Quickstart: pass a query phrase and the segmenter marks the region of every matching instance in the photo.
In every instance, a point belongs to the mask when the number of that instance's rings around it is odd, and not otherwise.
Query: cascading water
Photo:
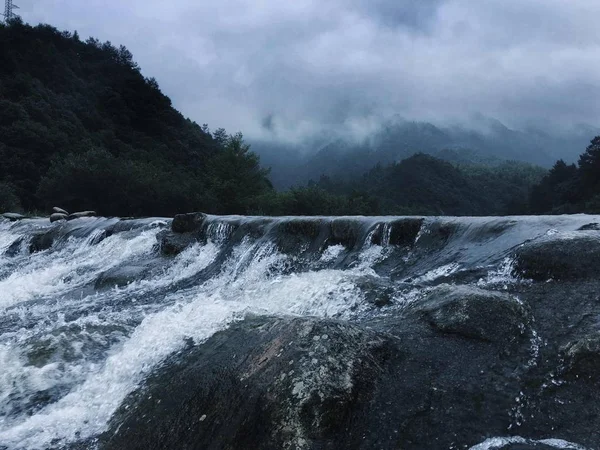
[[[571,231],[591,221],[587,216],[575,218],[449,218],[445,219],[393,218],[274,218],[208,217],[204,236],[174,257],[160,256],[156,236],[171,225],[168,219],[128,220],[85,218],[58,225],[35,219],[16,222],[0,221],[0,447],[13,450],[57,448],[78,441],[90,441],[105,430],[112,415],[133,390],[167,358],[182,349],[191,340],[198,345],[247,314],[312,316],[358,322],[406,306],[437,284],[461,279],[461,283],[502,285],[513,282],[509,252],[517,245],[553,230]],[[381,309],[366,301],[365,277],[394,288],[388,307]],[[135,273],[123,283],[114,277],[120,273]],[[39,246],[40,236],[51,236],[51,243]]]

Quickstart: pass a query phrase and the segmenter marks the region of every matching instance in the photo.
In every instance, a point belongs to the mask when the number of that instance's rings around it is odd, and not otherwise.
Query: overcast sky
[[[92,36],[129,47],[146,76],[154,76],[179,111],[201,124],[242,131],[250,138],[268,134],[293,137],[336,127],[360,131],[394,113],[409,119],[461,122],[478,113],[496,118],[516,128],[535,123],[553,127],[587,123],[597,126],[600,122],[600,63],[599,0],[161,0],[15,0],[25,21],[30,23],[47,22],[61,29],[77,30],[82,37]]]

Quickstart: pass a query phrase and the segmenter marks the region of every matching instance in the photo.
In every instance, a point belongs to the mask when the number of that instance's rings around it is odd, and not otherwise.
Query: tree
[[[583,154],[579,157],[579,169],[585,193],[589,196],[600,191],[600,136],[596,136]]]

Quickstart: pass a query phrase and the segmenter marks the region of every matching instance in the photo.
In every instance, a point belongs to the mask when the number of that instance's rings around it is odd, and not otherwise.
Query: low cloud
[[[395,113],[407,118],[459,124],[480,113],[517,128],[533,125],[564,129],[582,123],[598,124],[600,116],[600,35],[597,31],[600,3],[596,0],[569,2],[562,0],[361,0],[298,0],[290,3],[277,0],[224,0],[217,2],[138,0],[115,2],[92,0],[20,0],[21,14],[30,23],[43,22],[129,47],[146,75],[155,77],[178,109],[197,122],[243,131],[248,137],[292,140],[333,130],[359,134]]]

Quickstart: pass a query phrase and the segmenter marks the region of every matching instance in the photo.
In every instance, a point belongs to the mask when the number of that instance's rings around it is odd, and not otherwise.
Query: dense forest
[[[532,188],[529,200],[531,212],[535,214],[557,214],[585,212],[590,213],[600,213],[600,136],[596,136],[591,142],[584,153],[579,158],[578,165],[573,164],[569,165],[562,160],[557,161],[552,168],[543,178],[540,183]]]
[[[125,215],[169,215],[188,210],[202,210],[217,213],[245,212],[251,198],[272,191],[271,186],[256,156],[249,151],[240,134],[229,135],[221,128],[210,134],[207,126],[202,127],[184,117],[172,107],[170,99],[163,94],[154,78],[144,78],[128,49],[93,39],[82,42],[76,33],[60,32],[47,24],[33,27],[14,20],[9,26],[0,26],[0,208],[5,209],[44,210],[56,204],[72,210],[95,209],[104,214]]]
[[[95,209],[101,214],[126,216],[171,215],[185,211],[199,210],[219,214],[274,214],[279,215],[408,214],[485,215],[590,211],[600,210],[600,138],[596,138],[576,166],[559,161],[549,172],[531,164],[512,162],[474,163],[447,149],[440,157],[419,153],[396,162],[377,165],[364,174],[356,173],[349,177],[327,176],[315,171],[309,184],[277,192],[269,180],[269,170],[262,167],[258,156],[250,150],[241,133],[229,134],[221,127],[213,131],[182,116],[161,91],[156,80],[144,77],[128,49],[92,38],[82,42],[77,33],[61,32],[48,25],[30,26],[18,20],[0,27],[0,211],[45,211],[56,205],[72,210]]]

